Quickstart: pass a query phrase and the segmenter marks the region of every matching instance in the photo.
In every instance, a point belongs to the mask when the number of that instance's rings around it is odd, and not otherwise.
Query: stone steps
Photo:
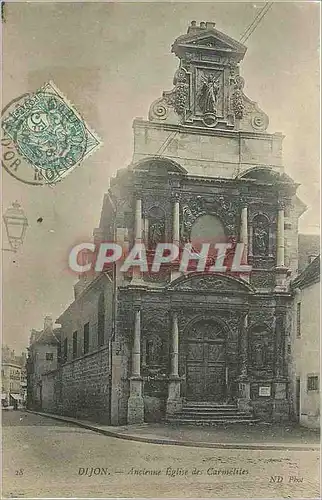
[[[167,421],[170,423],[182,424],[199,425],[233,424],[234,423],[246,423],[250,424],[258,422],[259,420],[254,418],[250,412],[239,410],[236,404],[220,404],[208,402],[188,402],[183,405],[182,410],[176,414],[168,417]]]
[[[249,418],[245,419],[215,419],[213,418],[208,420],[204,419],[203,420],[195,419],[187,419],[176,417],[178,418],[167,418],[167,422],[172,424],[204,426],[226,425],[227,424],[255,424],[260,421],[257,419],[253,419]]]

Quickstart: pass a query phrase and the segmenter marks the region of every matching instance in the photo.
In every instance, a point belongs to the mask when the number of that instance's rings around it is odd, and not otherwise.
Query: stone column
[[[240,337],[240,366],[241,366],[239,378],[238,389],[238,405],[239,409],[247,411],[251,410],[250,409],[250,383],[248,379],[248,312],[242,318],[241,322]]]
[[[132,368],[130,380],[130,395],[128,401],[128,424],[139,423],[144,422],[144,403],[142,395],[141,361],[141,312],[139,308],[135,312],[135,318],[134,333],[132,349]]]
[[[173,207],[173,243],[179,246],[180,242],[180,217],[179,215],[180,211],[180,207],[179,198],[175,196]]]
[[[279,205],[277,219],[277,236],[276,241],[277,245],[276,252],[276,282],[275,291],[286,291],[286,280],[287,270],[285,266],[284,255],[285,246],[284,237],[284,204],[280,200]]]
[[[248,209],[245,201],[243,201],[241,213],[240,228],[240,243],[243,243],[243,251],[242,262],[244,265],[248,264]],[[249,273],[245,273],[240,275],[240,277],[244,279],[249,283],[250,277]]]
[[[137,200],[136,198],[135,215],[135,243],[141,243],[142,237],[142,201],[139,197]]]
[[[277,223],[277,257],[276,261],[277,267],[284,267],[284,213],[284,207],[281,203],[279,206],[278,212]]]
[[[132,351],[132,376],[137,377],[141,377],[141,313],[139,309],[135,313],[135,322],[134,335]]]
[[[247,377],[248,373],[248,314],[245,314],[242,319],[241,330],[240,352],[241,360],[241,365],[240,376],[243,378]]]
[[[173,244],[177,245],[179,248],[180,244],[180,206],[179,195],[176,193],[174,196],[173,201],[174,199],[173,206],[172,230],[173,238]],[[181,274],[177,268],[179,264],[175,264],[176,268],[175,269],[171,269],[171,279],[172,281],[180,276]]]
[[[247,264],[248,260],[248,210],[246,205],[245,204],[242,208],[241,215],[240,237],[240,242],[244,244],[244,254],[243,252],[244,258],[244,264]]]
[[[180,390],[181,380],[179,376],[179,362],[178,364],[179,356],[179,336],[178,319],[178,315],[175,311],[172,315],[172,323],[171,348],[170,357],[171,365],[169,378],[168,393],[167,405],[166,412],[168,417],[179,411],[182,407],[182,400],[180,396]]]
[[[171,355],[170,353],[171,361],[171,369],[170,376],[173,377],[178,377],[179,375],[178,367],[179,349],[179,338],[178,319],[177,312],[173,313],[172,322],[172,327],[171,350]]]
[[[135,207],[135,244],[141,244],[142,242],[142,202],[141,198],[137,198],[136,200]],[[132,282],[139,281],[137,280],[141,281],[141,273],[139,268],[134,266],[132,274]]]

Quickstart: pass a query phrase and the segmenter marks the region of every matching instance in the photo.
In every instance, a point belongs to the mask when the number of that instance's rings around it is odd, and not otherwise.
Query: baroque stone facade
[[[246,48],[215,29],[212,23],[197,25],[192,23],[187,34],[177,38],[171,49],[180,61],[174,80],[174,89],[155,101],[150,108],[149,121],[134,120],[134,150],[133,163],[113,179],[109,194],[116,209],[115,222],[119,234],[127,235],[129,242],[144,241],[153,253],[153,243],[160,241],[187,243],[212,233],[215,241],[241,241],[246,245],[248,262],[253,270],[248,280],[229,274],[211,276],[197,272],[186,275],[169,268],[155,277],[149,276],[120,277],[117,305],[116,334],[121,370],[111,383],[121,387],[122,411],[114,415],[114,423],[159,419],[179,411],[184,401],[230,402],[253,411],[258,418],[276,420],[289,419],[288,389],[289,385],[285,351],[285,340],[289,334],[286,319],[292,300],[289,284],[297,265],[297,220],[305,208],[296,195],[297,185],[284,172],[282,161],[282,134],[267,134],[268,116],[242,92],[244,82],[239,73],[239,63],[245,54]],[[102,215],[101,224],[108,225],[109,216],[107,209]],[[205,231],[198,234],[197,226]],[[154,229],[151,241],[151,223]]]
[[[62,325],[62,341],[67,349],[59,373],[60,386],[67,396],[61,399],[61,412],[77,413],[90,393],[86,385],[86,377],[104,350],[106,362],[101,360],[93,378],[103,377],[101,393],[89,401],[87,407],[99,407],[109,423],[116,425],[160,420],[180,412],[185,401],[227,403],[252,412],[258,418],[280,421],[290,419],[289,388],[286,342],[290,332],[287,318],[293,302],[290,283],[298,267],[298,218],[306,208],[296,195],[298,185],[285,173],[282,161],[282,133],[267,133],[268,117],[243,91],[244,82],[238,66],[245,54],[246,47],[215,29],[214,23],[201,23],[199,27],[193,21],[186,35],[178,36],[171,49],[179,59],[179,67],[175,74],[173,90],[166,92],[150,106],[149,120],[134,119],[134,151],[132,164],[117,173],[104,200],[99,227],[94,230],[94,243],[113,240],[126,246],[144,241],[153,257],[156,243],[173,242],[181,245],[210,238],[214,241],[242,242],[246,246],[245,258],[253,268],[249,277],[237,276],[232,272],[212,274],[195,271],[181,273],[176,266],[164,266],[158,274],[133,272],[121,274],[118,264],[98,285],[98,277],[81,287],[75,301],[59,320]],[[75,331],[85,339],[85,322],[93,337],[85,372],[78,368],[85,353],[83,339],[75,356]],[[100,293],[105,294],[105,306],[109,312],[105,317],[103,341],[98,343],[97,306]],[[73,409],[64,407],[64,400],[71,398],[74,403]],[[74,364],[78,383],[69,378]]]

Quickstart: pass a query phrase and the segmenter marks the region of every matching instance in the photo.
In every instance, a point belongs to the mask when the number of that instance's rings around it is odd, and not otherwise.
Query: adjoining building
[[[173,242],[179,245],[212,240],[244,243],[245,259],[253,267],[249,276],[237,276],[233,273],[180,272],[176,266],[164,266],[159,273],[120,272],[119,264],[99,274],[83,276],[75,286],[74,301],[57,320],[61,325],[61,354],[57,369],[41,376],[42,389],[46,388],[46,407],[63,414],[89,418],[115,425],[148,421],[199,421],[204,419],[205,407],[213,420],[251,420],[281,421],[292,419],[292,384],[287,347],[291,333],[294,301],[291,283],[298,273],[298,219],[306,208],[296,194],[298,186],[284,171],[281,133],[267,133],[268,117],[243,91],[244,81],[240,74],[239,64],[245,55],[246,47],[215,29],[214,23],[192,23],[186,34],[175,39],[172,50],[179,59],[179,67],[174,76],[174,89],[165,92],[151,105],[148,120],[134,119],[134,151],[132,164],[118,172],[104,198],[99,227],[94,230],[94,242],[115,241],[130,247],[143,241],[152,257],[159,242]]]
[[[24,352],[19,356],[16,355],[14,350],[12,350],[7,346],[3,346],[2,349],[1,377],[2,383],[2,387],[1,400],[3,408],[16,408],[22,406],[26,403],[26,380],[25,375],[26,355]]]
[[[42,331],[31,330],[30,343],[28,348],[27,371],[27,405],[29,409],[39,410],[43,409],[43,400],[47,397],[48,387],[43,390],[43,386],[42,375],[57,368],[60,350],[60,328],[54,328],[52,317],[46,316],[44,320],[44,327]]]
[[[292,283],[294,291],[293,322],[292,336],[290,346],[290,360],[293,401],[293,409],[296,419],[303,425],[314,428],[320,428],[320,313],[320,308],[321,304],[320,293],[320,256],[316,256],[311,262],[299,275]]]

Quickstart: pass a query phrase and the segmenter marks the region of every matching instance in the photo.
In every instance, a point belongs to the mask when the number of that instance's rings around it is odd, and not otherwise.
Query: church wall
[[[194,129],[194,133],[190,132],[183,132],[177,127],[156,127],[153,123],[136,120],[134,124],[134,148],[133,163],[159,153],[160,148],[162,148],[162,155],[179,162],[190,174],[198,176],[220,177],[231,178],[255,165],[269,165],[278,171],[282,171],[282,134],[257,134],[230,132],[206,132],[202,130]]]
[[[109,423],[110,419],[110,387],[109,372],[110,362],[108,345],[106,347],[65,364],[61,368],[61,413],[78,418],[90,419],[104,423]]]
[[[273,295],[258,296],[254,295],[226,293],[222,289],[217,295],[212,289],[208,291],[173,291],[171,295],[165,290],[152,293],[144,292],[140,299],[131,291],[125,292],[119,302],[118,341],[120,351],[118,362],[119,378],[118,385],[113,385],[113,392],[116,391],[118,402],[118,420],[115,416],[115,425],[126,424],[126,407],[129,394],[129,379],[131,371],[131,348],[133,339],[134,319],[133,308],[140,303],[141,311],[141,342],[142,346],[145,336],[152,336],[155,331],[164,338],[167,345],[166,352],[169,357],[169,345],[171,341],[171,313],[178,310],[179,332],[179,374],[182,378],[181,387],[181,396],[186,397],[186,388],[185,341],[187,337],[187,325],[196,320],[211,318],[223,321],[227,324],[229,332],[227,347],[227,360],[230,396],[237,402],[239,397],[238,386],[242,362],[241,341],[242,331],[241,318],[248,310],[247,373],[246,381],[249,385],[250,397],[249,404],[256,418],[266,421],[287,421],[289,417],[286,341],[289,335],[289,324],[286,319],[290,302],[290,296],[279,298]],[[151,370],[144,364],[145,348],[141,346],[144,411],[144,417],[146,422],[161,421],[165,416],[169,368],[169,359],[160,370]],[[252,336],[252,331],[259,326],[259,335]]]
[[[112,284],[105,276],[97,282],[92,284],[92,288],[84,291],[63,314],[59,319],[62,326],[62,362],[56,375],[55,384],[55,398],[57,402],[57,411],[62,414],[84,418],[92,419],[107,423],[110,421],[110,392],[111,388],[110,377],[110,349],[109,344],[112,331],[112,309],[113,289]],[[104,345],[98,346],[98,302],[103,293],[105,308],[104,323]],[[84,354],[84,326],[89,322],[89,351]],[[73,334],[77,330],[77,352],[75,357],[73,353]],[[66,337],[68,349],[66,361],[64,358],[63,345]]]

